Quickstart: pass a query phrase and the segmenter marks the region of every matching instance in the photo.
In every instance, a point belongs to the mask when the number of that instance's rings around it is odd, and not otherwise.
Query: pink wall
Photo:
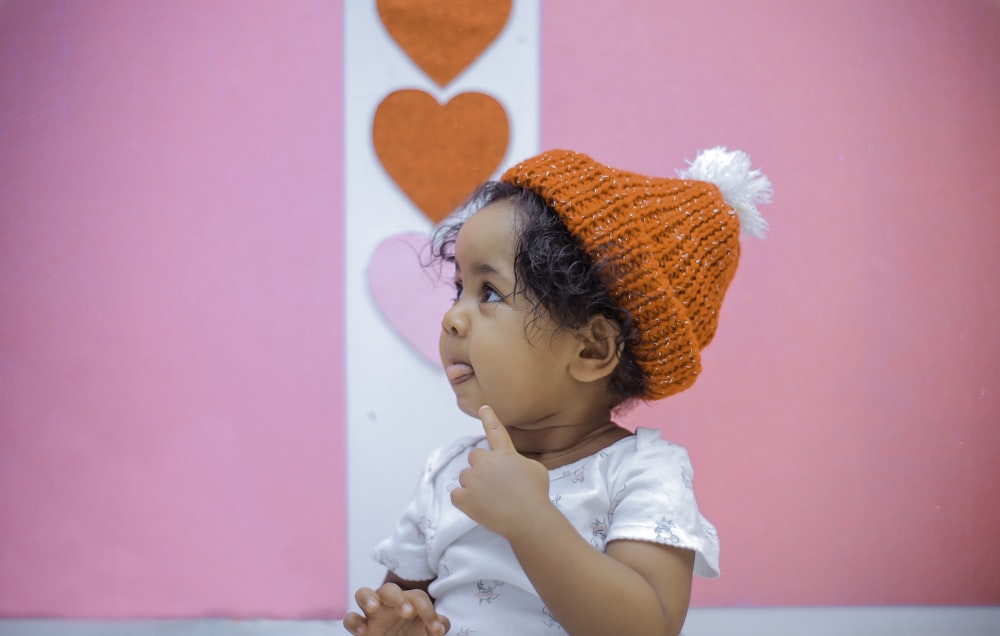
[[[338,613],[346,596],[343,509],[341,181],[340,7],[336,2],[301,0],[280,11],[273,2],[55,1],[13,0],[0,4],[0,417],[0,615],[143,616],[210,615],[327,616]]]
[[[610,3],[545,0],[543,13],[543,146],[577,146],[608,162],[652,173],[668,171],[703,146],[721,144],[746,149],[775,183],[775,203],[763,211],[774,227],[765,243],[745,241],[744,260],[724,309],[719,335],[706,354],[706,372],[692,391],[635,413],[635,419],[660,425],[693,453],[701,502],[718,526],[723,540],[721,580],[696,584],[696,604],[1000,604],[1000,505],[1000,284],[1000,87],[995,60],[1000,59],[1000,4],[978,0],[948,3],[906,0],[826,2],[632,2],[626,11]]]
[[[323,0],[172,2],[6,0],[0,9],[0,616],[330,616],[344,611],[343,424],[341,3]],[[707,144],[746,148],[775,182],[776,202],[765,210],[774,229],[764,243],[748,243],[701,381],[689,392],[633,414],[632,420],[659,425],[693,452],[701,504],[723,533],[723,578],[696,585],[696,605],[1000,604],[1000,526],[998,449],[1000,445],[1000,251],[997,247],[1000,156],[1000,7],[985,0],[919,1],[615,3],[545,0],[542,15],[542,146],[573,146],[620,167],[663,174]]]

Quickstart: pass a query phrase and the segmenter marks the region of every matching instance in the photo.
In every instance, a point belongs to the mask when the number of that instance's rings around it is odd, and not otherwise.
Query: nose
[[[445,312],[442,321],[442,329],[444,333],[453,336],[463,336],[467,333],[468,325],[468,320],[461,308],[461,303],[457,302]]]

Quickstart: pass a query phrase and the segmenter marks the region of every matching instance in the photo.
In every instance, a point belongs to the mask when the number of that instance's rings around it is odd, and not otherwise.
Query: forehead
[[[505,255],[512,260],[516,242],[516,231],[518,216],[517,210],[511,202],[504,200],[489,204],[471,216],[463,225],[456,238],[455,253],[457,261],[476,261],[499,258]]]

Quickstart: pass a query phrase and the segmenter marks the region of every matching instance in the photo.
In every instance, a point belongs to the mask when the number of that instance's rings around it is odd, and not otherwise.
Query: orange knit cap
[[[632,315],[638,334],[630,346],[647,381],[643,398],[651,400],[667,397],[692,385],[701,369],[700,352],[713,339],[724,294],[735,273],[740,251],[738,238],[741,225],[744,232],[762,238],[768,226],[756,209],[756,203],[769,202],[772,188],[766,176],[751,168],[747,154],[715,148],[701,152],[677,178],[649,177],[600,164],[584,154],[555,149],[524,161],[505,172],[499,180],[534,191],[550,206],[596,264],[614,302]]]

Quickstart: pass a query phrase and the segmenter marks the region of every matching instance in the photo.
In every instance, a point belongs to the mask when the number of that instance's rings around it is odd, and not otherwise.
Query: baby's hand
[[[512,441],[509,434],[490,406],[483,406],[479,412],[491,450],[473,449],[469,454],[470,467],[460,472],[459,481],[461,487],[451,491],[452,503],[479,524],[509,539],[521,522],[531,520],[534,509],[551,504],[548,495],[549,479],[548,472],[542,464],[519,454]]]
[[[403,590],[394,583],[384,583],[377,592],[367,588],[358,589],[354,597],[365,616],[349,611],[342,624],[348,631],[356,636],[443,636],[450,628],[450,622],[446,617],[437,613],[433,603],[427,593],[422,590]]]

